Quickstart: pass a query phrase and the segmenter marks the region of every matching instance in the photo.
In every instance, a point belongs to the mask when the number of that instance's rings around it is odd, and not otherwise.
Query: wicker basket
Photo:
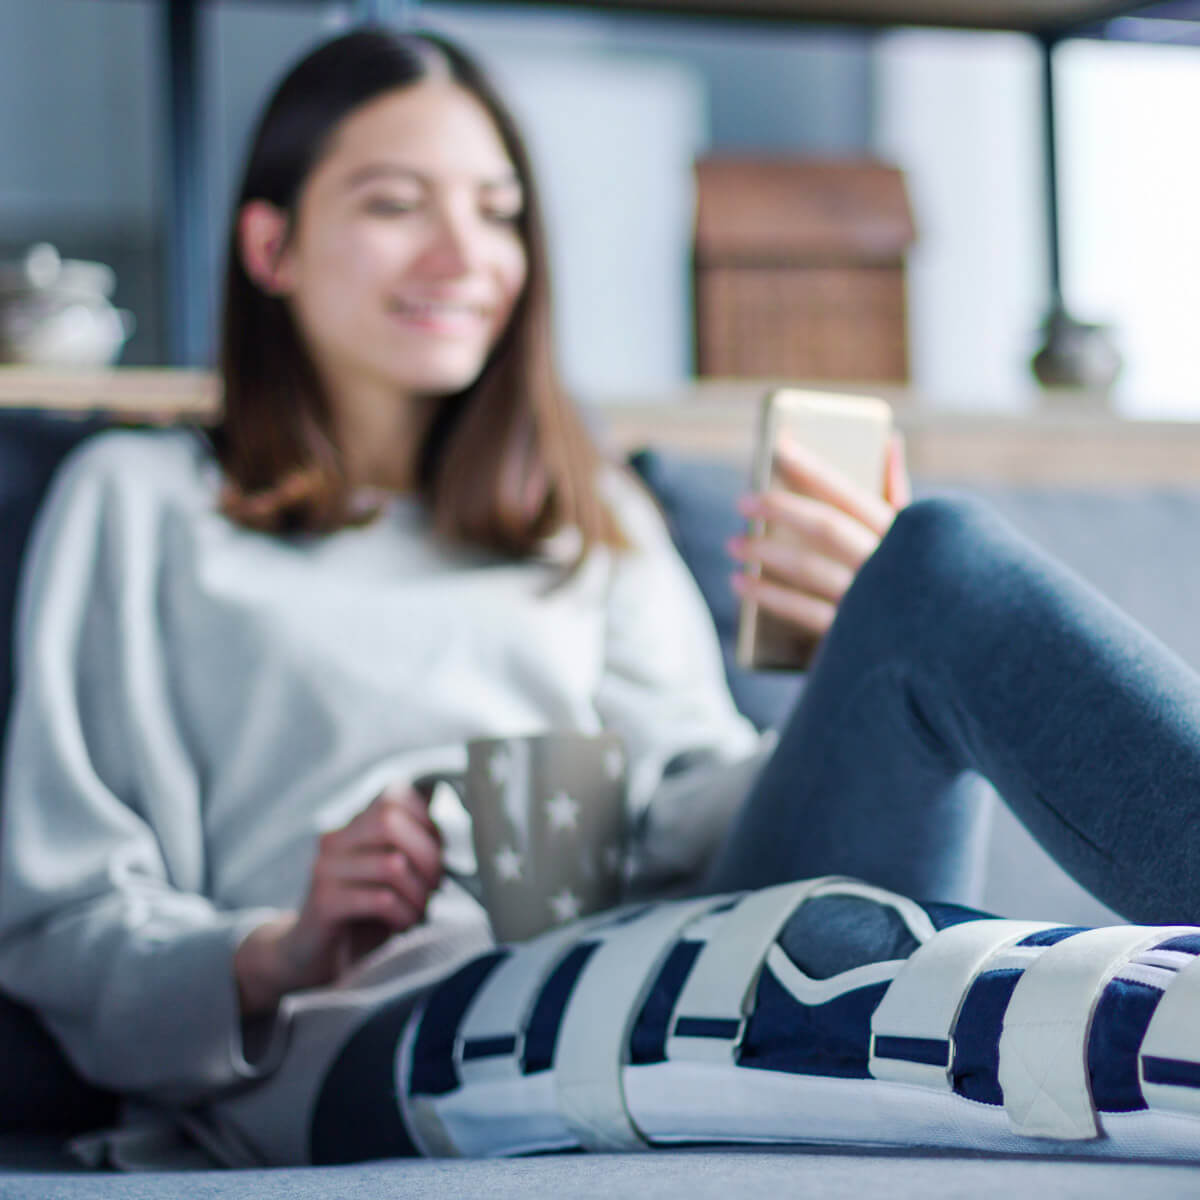
[[[703,376],[782,377],[808,380],[905,382],[908,378],[905,254],[916,238],[902,174],[897,169],[873,162],[811,162],[708,158],[698,163],[698,202],[695,271],[698,369]]]

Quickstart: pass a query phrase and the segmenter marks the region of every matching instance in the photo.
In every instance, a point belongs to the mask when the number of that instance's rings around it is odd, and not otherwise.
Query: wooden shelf
[[[909,466],[914,476],[933,483],[1014,482],[1046,485],[1111,486],[1166,485],[1200,487],[1200,422],[1132,419],[1093,409],[1064,395],[1025,415],[929,407],[912,388],[815,384],[818,390],[877,395],[891,403],[906,441]],[[749,469],[759,399],[772,381],[706,380],[668,391],[614,401],[595,399],[584,405],[607,446],[618,454],[651,443],[687,454],[719,459]],[[39,371],[0,366],[0,408],[41,408],[64,412],[109,412],[136,421],[166,422],[182,419],[210,420],[217,413],[218,385],[213,373],[197,370],[119,368],[102,372]]]
[[[127,367],[101,371],[73,371],[0,366],[0,408],[42,408],[85,414],[90,411],[110,412],[141,420],[168,421],[184,417],[204,419],[215,415],[218,405],[218,385],[214,373],[200,369]]]
[[[1137,420],[1102,412],[1042,409],[1029,415],[897,406],[897,424],[905,439],[907,462],[913,476],[931,484],[1016,483],[1050,486],[1113,487],[1163,486],[1200,487],[1200,422]],[[689,405],[636,405],[604,406],[602,420],[614,449],[621,452],[646,444],[664,445],[693,456],[718,458],[750,469],[756,410],[754,404],[735,399],[726,402],[704,401]],[[859,389],[880,396],[885,389]]]

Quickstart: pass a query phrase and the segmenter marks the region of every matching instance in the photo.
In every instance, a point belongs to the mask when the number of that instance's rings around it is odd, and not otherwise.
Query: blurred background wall
[[[119,282],[118,301],[135,311],[140,325],[126,361],[155,362],[163,344],[163,291],[160,252],[162,236],[158,176],[163,168],[156,30],[150,5],[139,3],[80,3],[75,0],[0,0],[0,215],[0,259],[12,259],[33,241],[52,240],[66,256],[99,258],[116,268]]]
[[[847,156],[876,153],[905,167],[921,239],[909,262],[913,383],[940,403],[1020,409],[1034,394],[1027,367],[1046,300],[1036,51],[1020,37],[903,31],[885,35],[430,2],[420,7],[422,22],[457,36],[489,62],[525,122],[546,188],[559,298],[559,342],[569,382],[588,397],[633,396],[686,380],[692,365],[690,280],[691,162],[701,152]],[[164,146],[160,6],[152,0],[0,0],[0,192],[0,258],[14,258],[30,241],[52,240],[68,255],[104,259],[119,272],[118,301],[135,311],[140,325],[123,362],[165,362],[162,273]],[[1115,322],[1127,360],[1117,405],[1131,411],[1195,412],[1200,406],[1200,365],[1188,347],[1200,297],[1200,229],[1187,212],[1198,171],[1190,131],[1200,100],[1200,50],[1079,43],[1060,52],[1066,293],[1077,315]],[[285,66],[318,39],[344,26],[349,5],[212,0],[203,20],[211,271],[215,287],[237,167],[258,106]]]

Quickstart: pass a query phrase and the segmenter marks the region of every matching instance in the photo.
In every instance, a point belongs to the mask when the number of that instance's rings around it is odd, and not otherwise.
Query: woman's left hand
[[[741,571],[732,577],[735,591],[818,640],[829,630],[841,600],[862,565],[870,557],[902,508],[912,499],[901,439],[896,434],[889,445],[883,497],[866,492],[794,440],[784,437],[777,448],[777,464],[787,487],[743,498],[738,509],[747,518],[765,518],[773,527],[770,537],[734,537],[727,548],[743,564],[760,563],[762,570],[759,579]]]

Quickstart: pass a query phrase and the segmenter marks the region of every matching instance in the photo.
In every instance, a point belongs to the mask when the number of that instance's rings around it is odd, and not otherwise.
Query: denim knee
[[[947,495],[918,500],[901,510],[880,547],[880,557],[887,556],[904,575],[927,584],[939,579],[959,580],[982,555],[995,536],[999,519],[984,502],[967,496]]]
[[[977,543],[981,534],[997,519],[991,508],[983,501],[967,494],[947,494],[915,500],[897,514],[891,535],[913,539],[922,545],[946,548]]]
[[[902,509],[874,555],[864,567],[842,606],[853,611],[855,622],[867,622],[880,637],[910,640],[917,634],[923,641],[944,620],[960,621],[967,610],[980,603],[988,604],[989,587],[982,584],[997,563],[996,549],[1003,544],[1003,524],[987,505],[970,497],[949,495],[919,500]]]

